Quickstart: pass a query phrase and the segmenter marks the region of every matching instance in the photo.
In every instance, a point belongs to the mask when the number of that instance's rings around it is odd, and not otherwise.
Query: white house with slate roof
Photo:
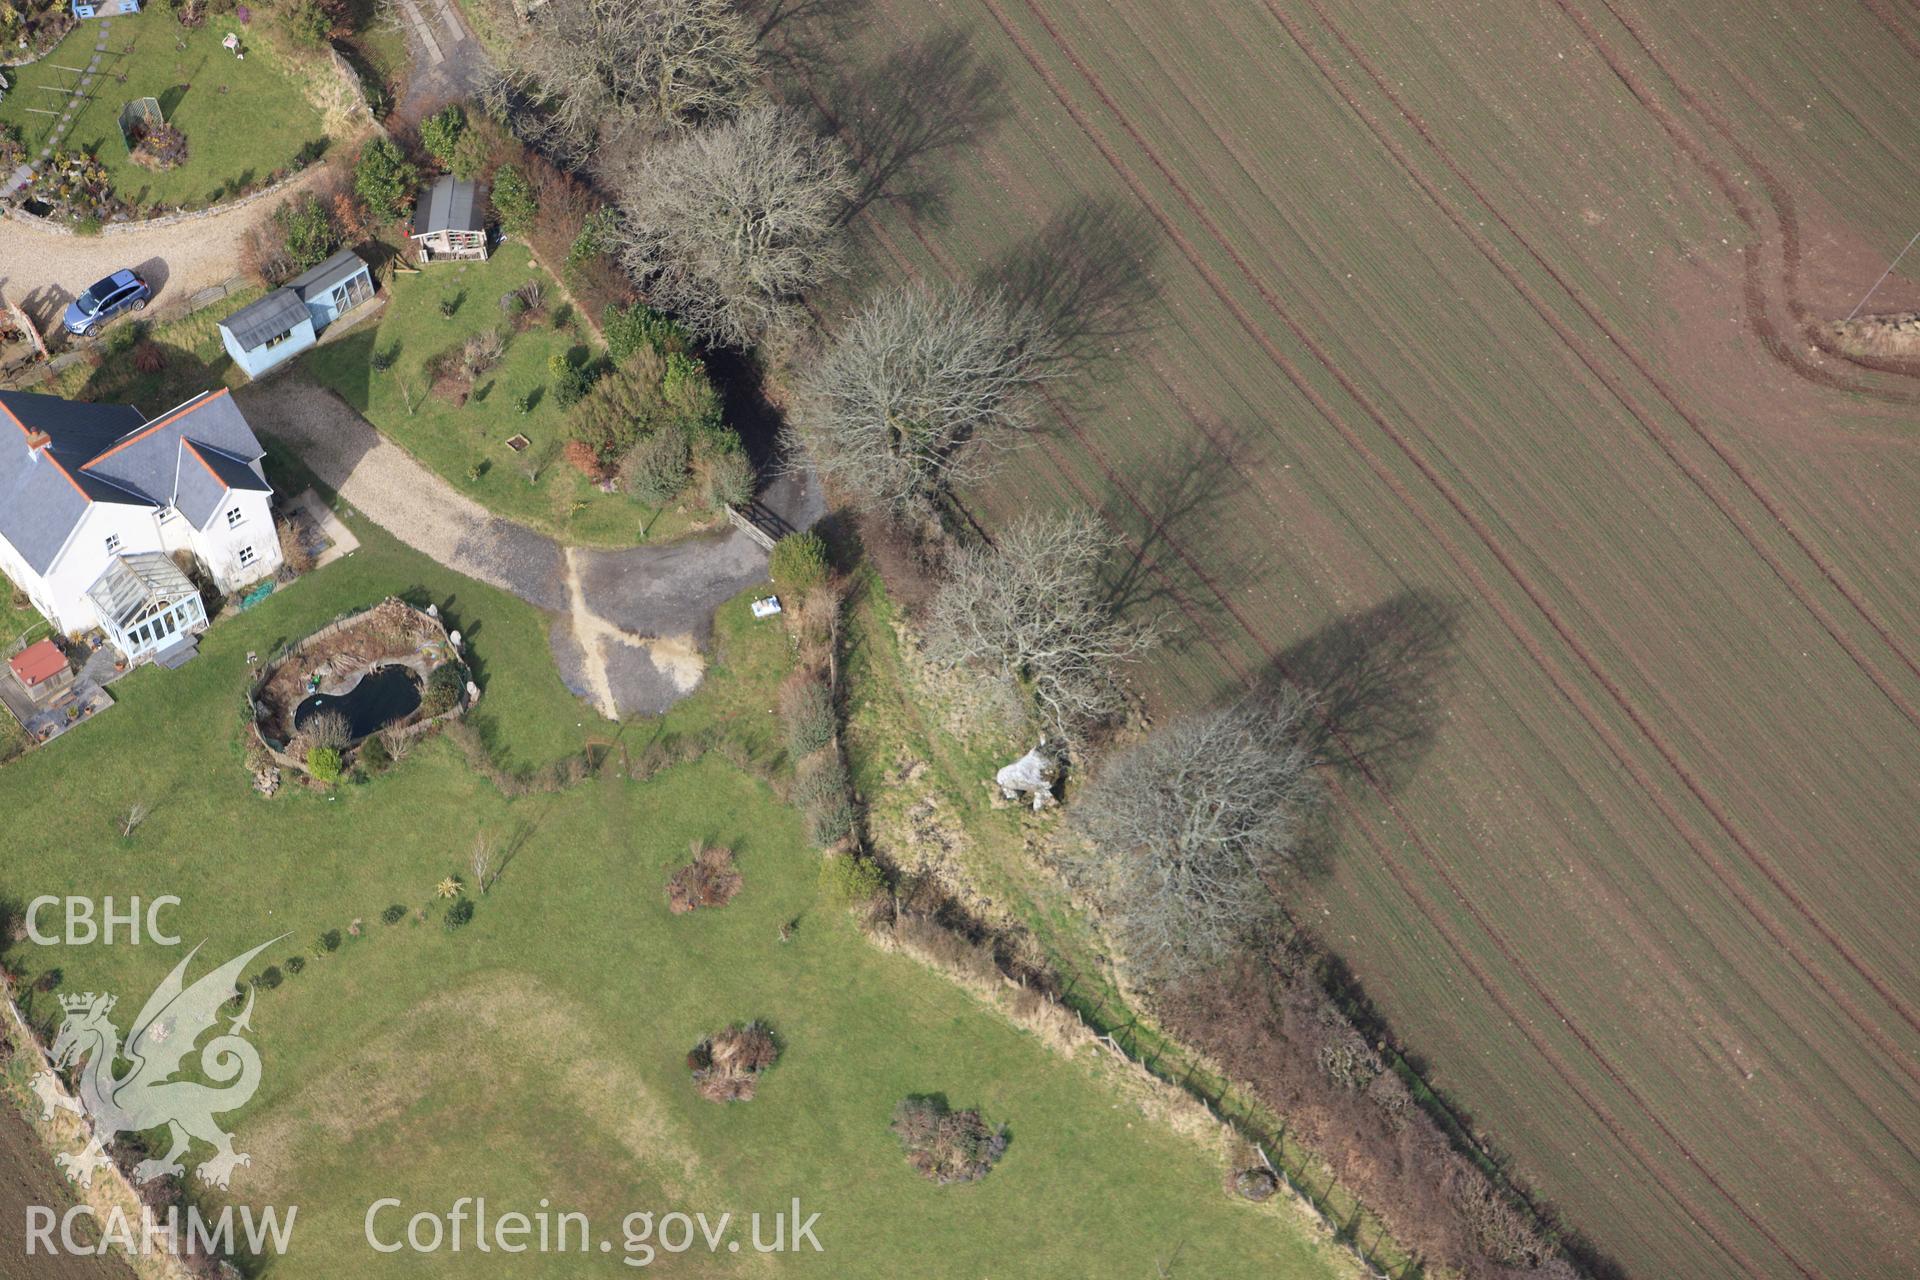
[[[235,591],[274,573],[282,559],[270,507],[272,491],[261,466],[263,449],[226,389],[201,395],[150,421],[131,406],[83,404],[26,392],[0,391],[0,568],[60,630],[71,633],[101,627],[130,660],[163,653],[206,625],[197,594],[180,590],[185,581],[167,557],[180,549],[193,552],[223,591]]]

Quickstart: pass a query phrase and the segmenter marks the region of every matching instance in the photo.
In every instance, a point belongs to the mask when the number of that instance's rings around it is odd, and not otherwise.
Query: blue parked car
[[[81,336],[92,336],[112,317],[126,310],[139,310],[144,308],[152,292],[146,281],[132,270],[122,269],[93,284],[69,305],[63,316],[64,326],[69,333]]]

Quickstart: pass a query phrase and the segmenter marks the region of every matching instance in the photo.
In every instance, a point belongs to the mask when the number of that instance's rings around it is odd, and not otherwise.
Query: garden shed
[[[291,281],[287,286],[297,294],[305,305],[316,333],[322,332],[341,315],[371,299],[374,289],[370,267],[350,249],[340,251]]]
[[[314,346],[317,340],[316,326],[307,304],[293,287],[283,286],[226,317],[218,325],[225,350],[250,377],[256,377],[295,355]]]
[[[73,14],[76,19],[82,20],[98,17],[138,14],[141,10],[139,0],[87,0],[70,0]]]
[[[411,238],[419,245],[422,263],[443,259],[466,260],[484,260],[488,255],[485,225],[485,190],[473,181],[444,176],[420,194],[412,222]]]

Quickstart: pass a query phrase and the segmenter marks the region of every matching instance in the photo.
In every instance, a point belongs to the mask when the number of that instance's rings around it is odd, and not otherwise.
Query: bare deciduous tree
[[[1076,806],[1076,821],[1089,843],[1068,857],[1068,869],[1099,904],[1109,933],[1142,980],[1161,982],[1218,961],[1274,908],[1267,878],[1292,858],[1304,818],[1320,795],[1306,725],[1313,703],[1290,687],[1275,696],[1254,697],[1176,722],[1110,761]]]
[[[1122,620],[1110,608],[1099,581],[1100,568],[1116,539],[1090,515],[1082,513],[1061,517],[1027,517],[1015,522],[992,548],[965,548],[953,557],[950,576],[932,602],[928,638],[931,651],[943,661],[973,664],[1019,680],[1031,689],[1042,716],[1053,729],[1065,731],[1109,717],[1121,706],[1115,673],[1119,665],[1137,657],[1155,642],[1154,627]]]
[[[588,160],[597,150],[618,149],[627,141],[731,116],[752,98],[758,76],[753,31],[727,0],[551,0],[533,19],[531,34],[514,67],[515,80],[537,111],[545,144],[572,162]]]
[[[122,838],[130,838],[134,832],[150,815],[151,809],[149,805],[143,802],[133,802],[120,817],[119,822]]]
[[[299,729],[310,747],[342,749],[349,745],[352,739],[350,722],[343,712],[327,710],[317,712],[308,718]]]
[[[500,871],[500,867],[497,863],[497,841],[495,837],[483,831],[476,835],[470,858],[470,866],[473,882],[482,895],[489,892]]]
[[[1000,451],[1019,443],[1033,428],[1037,388],[1057,371],[1055,342],[1036,310],[1011,304],[1004,293],[952,286],[936,291],[916,283],[879,296],[852,318],[804,380],[796,424],[816,468],[871,503],[895,510],[990,470]]]
[[[616,236],[621,259],[658,305],[677,312],[686,325],[708,339],[743,346],[785,326],[800,294],[840,270],[838,214],[853,186],[839,146],[814,135],[797,115],[771,106],[757,106],[737,117],[654,147],[630,163],[618,183],[623,220]]]

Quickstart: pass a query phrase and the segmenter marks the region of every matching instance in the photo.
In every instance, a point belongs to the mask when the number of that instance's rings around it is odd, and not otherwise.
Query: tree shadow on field
[[[936,157],[983,139],[1007,114],[998,68],[982,62],[968,34],[956,28],[945,28],[893,49],[886,56],[846,74],[819,77],[810,89],[831,130],[849,150],[858,186],[840,219],[849,224],[874,204],[899,205],[916,217],[940,222],[945,215],[946,166],[937,166]]]
[[[1011,248],[978,277],[981,287],[1002,289],[1014,303],[1034,308],[1046,321],[1061,346],[1063,360],[1075,374],[1083,374],[1111,358],[1147,329],[1146,312],[1160,293],[1154,270],[1162,241],[1147,215],[1137,206],[1082,196],[1055,214],[1041,228]]]
[[[743,17],[756,28],[757,46],[777,75],[784,79],[811,74],[828,69],[861,22],[871,20],[864,14],[865,0],[743,0],[740,9]]]
[[[1261,540],[1220,538],[1217,532],[1226,515],[1221,503],[1237,489],[1246,459],[1236,431],[1217,424],[1204,435],[1185,435],[1135,464],[1129,478],[1111,480],[1099,506],[1104,517],[1125,539],[1105,564],[1102,581],[1108,603],[1116,612],[1138,621],[1158,620],[1167,646],[1177,649],[1199,642],[1199,631],[1209,628],[1224,612],[1224,601],[1261,576],[1266,554]],[[1181,558],[1181,546],[1209,546],[1205,583],[1197,580],[1194,568]]]
[[[1320,761],[1338,772],[1397,789],[1405,784],[1431,745],[1441,714],[1441,687],[1452,658],[1463,612],[1456,602],[1434,591],[1411,587],[1370,608],[1336,618],[1283,652],[1272,665],[1270,679],[1295,685],[1316,699],[1317,711],[1309,744]]]

